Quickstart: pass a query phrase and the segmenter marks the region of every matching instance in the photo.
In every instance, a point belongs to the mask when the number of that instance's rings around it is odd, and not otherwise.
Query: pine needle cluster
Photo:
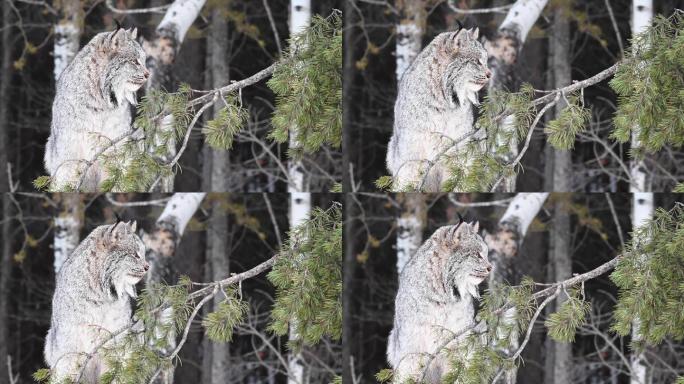
[[[338,149],[341,145],[342,129],[342,23],[341,12],[335,11],[326,18],[314,16],[309,27],[303,32],[290,39],[290,46],[267,84],[276,95],[276,106],[272,119],[273,129],[269,137],[280,143],[287,142],[289,134],[295,134],[294,139],[300,147],[290,149],[290,156],[295,158],[303,154],[316,152],[322,145],[330,145]]]
[[[645,31],[632,39],[632,46],[610,83],[618,96],[618,106],[614,120],[615,129],[612,133],[612,137],[621,142],[629,142],[632,132],[635,132],[644,152],[632,153],[637,156],[658,151],[665,145],[680,146],[684,144],[684,117],[681,112],[684,108],[684,54],[684,11],[675,10],[674,14],[667,18],[659,15],[654,18],[651,26]]]
[[[558,117],[548,122],[544,131],[548,136],[547,140],[554,148],[562,150],[568,150],[574,148],[575,140],[577,135],[585,130],[591,116],[591,111],[583,106],[582,98],[578,95],[570,95],[564,98],[566,105],[562,110]]]
[[[632,234],[632,240],[626,247],[623,257],[610,277],[619,289],[618,301],[615,309],[612,329],[621,335],[629,335],[633,320],[638,317],[640,323],[639,332],[646,343],[658,344],[666,338],[672,338],[676,340],[684,340],[684,312],[681,307],[684,300],[684,237],[684,206],[679,204],[671,210],[658,209],[650,222],[639,228]]]
[[[341,336],[342,314],[341,296],[342,288],[342,213],[340,204],[336,203],[327,210],[317,208],[312,211],[309,219],[301,225],[291,230],[287,241],[280,250],[282,254],[267,277],[276,288],[276,297],[271,314],[272,321],[268,327],[279,336],[287,334],[290,326],[294,326],[295,330],[301,337],[301,344],[306,345],[314,345],[326,336],[338,341]],[[296,349],[301,345],[290,345]]]

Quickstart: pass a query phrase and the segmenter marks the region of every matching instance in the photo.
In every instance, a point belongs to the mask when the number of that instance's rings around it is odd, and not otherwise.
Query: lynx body
[[[83,192],[93,192],[98,190],[101,184],[108,177],[101,158],[94,159],[96,154],[111,144],[113,140],[131,131],[131,106],[137,103],[135,93],[147,80],[149,73],[145,66],[146,54],[136,39],[137,31],[118,29],[116,31],[99,33],[80,51],[58,78],[52,112],[51,133],[47,143],[44,158],[46,168],[52,179],[51,189],[61,191],[79,188]],[[88,168],[88,163],[94,160],[93,164]],[[81,184],[81,176],[86,173]]]
[[[394,130],[387,151],[387,166],[393,178],[394,191],[419,190],[427,192],[440,192],[449,174],[449,160],[453,160],[468,140],[477,139],[482,137],[466,136],[473,128],[473,104],[479,104],[477,93],[489,80],[491,73],[487,67],[487,52],[478,40],[479,30],[461,29],[457,32],[446,32],[439,35],[419,54],[401,78],[395,105]]]
[[[424,379],[429,383],[440,383],[442,378],[449,370],[447,356],[442,352],[426,367],[430,355],[434,354],[445,341],[472,325],[474,321],[473,298],[478,298],[478,286],[488,275],[492,267],[487,259],[488,249],[484,241],[478,234],[478,224],[468,224],[463,222],[457,225],[441,227],[422,245],[404,268],[399,277],[399,287],[395,302],[394,326],[389,336],[387,353],[388,361],[394,370],[395,383],[402,383],[409,380],[420,381],[423,371],[427,369]],[[454,348],[468,333],[466,332],[446,344],[448,349]]]
[[[145,259],[145,245],[135,233],[136,225],[120,222],[116,224],[99,226],[88,235],[65,261],[58,273],[52,304],[51,326],[46,338],[45,359],[52,372],[52,377],[58,380],[68,379],[75,381],[88,354],[93,352],[97,345],[106,342],[105,348],[116,342],[116,338],[109,340],[115,332],[131,324],[132,320],[131,298],[136,298],[135,285],[144,277],[149,266]],[[88,362],[81,379],[86,383],[97,383],[100,377],[107,369],[99,349]]]

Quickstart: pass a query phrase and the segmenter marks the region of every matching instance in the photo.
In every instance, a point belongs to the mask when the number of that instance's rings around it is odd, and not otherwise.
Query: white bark
[[[291,230],[305,222],[308,218],[311,210],[311,194],[307,192],[290,192],[290,228]],[[294,353],[290,352],[288,355],[288,384],[305,384],[303,357],[300,353]],[[290,341],[298,340],[300,336],[297,330],[297,324],[296,319],[290,324],[289,337]]]
[[[649,193],[639,192],[633,194],[632,219],[633,231],[640,227],[652,219],[654,211],[654,193]],[[631,370],[633,374],[630,380],[630,384],[648,384],[647,368],[645,355],[642,353],[634,353],[630,358]],[[640,327],[640,319],[636,317],[632,323],[632,339],[639,342],[642,338],[639,331]],[[638,239],[638,241],[645,241],[648,239]]]
[[[171,222],[175,224],[176,231],[179,236],[183,234],[185,228],[192,217],[197,210],[206,193],[175,193],[167,203],[164,209],[158,219],[156,224]]]
[[[548,197],[549,193],[518,193],[509,205],[506,211],[499,221],[499,224],[511,223],[516,222],[519,228],[519,234],[524,237],[529,226],[536,216]]]
[[[416,193],[407,193],[402,195],[398,195],[396,199],[401,200],[402,211],[397,221],[397,237],[396,241],[397,259],[397,274],[401,274],[404,267],[420,246],[423,240],[423,232],[425,227],[426,213],[425,195]]]
[[[633,36],[642,32],[649,27],[653,15],[652,4],[652,0],[633,0],[632,5],[632,32]],[[632,182],[630,185],[630,192],[644,192],[650,189],[647,185],[647,170],[643,160],[632,160],[630,166],[630,170]],[[638,138],[639,132],[638,128],[631,131],[632,148],[639,148],[641,144]]]
[[[630,190],[633,194],[633,209],[632,226],[634,230],[652,218],[654,208],[653,201],[654,197],[653,193],[643,193],[649,189],[647,186],[647,176],[645,164],[641,159],[636,161],[632,161],[630,170],[632,179],[630,186]],[[649,27],[653,14],[653,7],[652,0],[632,0],[632,34],[635,35],[643,31]],[[647,384],[647,377],[646,360],[643,353],[635,353],[630,356],[631,369],[633,373],[630,382],[632,384]],[[636,317],[632,324],[632,339],[636,341],[642,340],[639,330],[640,326],[640,320]],[[632,147],[637,148],[641,145],[638,139],[638,129],[632,130]]]
[[[66,67],[73,59],[78,52],[81,31],[76,24],[70,21],[65,21],[57,24],[54,29],[55,36],[54,49],[54,78],[57,80]]]
[[[397,6],[399,13],[399,20],[396,29],[396,45],[395,49],[396,61],[396,67],[395,72],[398,85],[401,78],[422,49],[422,42],[425,31],[426,16],[424,0],[406,0],[401,2],[397,2]]]
[[[540,15],[542,11],[548,2],[548,0],[518,0],[510,9],[498,30],[516,30],[518,34],[518,38],[521,44],[526,40],[526,37]]]
[[[54,235],[53,242],[54,260],[53,264],[55,273],[57,273],[66,259],[74,250],[78,246],[80,239],[80,232],[83,225],[83,208],[80,194],[66,193],[58,194],[57,198],[60,207],[60,211],[54,221]]]
[[[309,26],[311,17],[311,0],[292,0],[290,4],[290,35],[291,37],[302,32]],[[304,192],[308,190],[306,183],[303,163],[299,160],[290,159],[288,162],[288,171],[289,177],[288,192],[292,193],[297,192]],[[289,148],[295,148],[301,147],[297,139],[297,127],[293,126],[290,133],[289,140]]]
[[[157,27],[157,32],[172,30],[175,32],[175,37],[179,46],[184,39],[185,35],[194,21],[198,16],[200,11],[206,2],[206,0],[176,0],[166,12],[162,20]]]
[[[504,89],[513,90],[516,85],[515,76],[515,65],[519,53],[529,32],[534,25],[549,0],[517,0],[508,12],[504,20],[499,27],[497,33],[491,41],[485,41],[484,46],[489,55],[488,63],[492,72],[489,89]],[[511,192],[515,190],[516,174],[504,179],[498,190],[506,192]],[[509,145],[509,152],[506,158],[511,161],[518,156],[518,142],[514,134]],[[499,123],[502,132],[509,132],[513,130],[514,120],[512,116]]]

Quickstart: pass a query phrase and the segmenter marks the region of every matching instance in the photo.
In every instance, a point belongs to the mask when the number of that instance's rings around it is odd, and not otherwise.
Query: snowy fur
[[[474,323],[473,298],[479,298],[478,285],[485,280],[491,270],[491,265],[487,259],[488,249],[482,238],[477,234],[479,224],[463,224],[441,227],[418,250],[399,276],[399,289],[396,297],[394,325],[388,340],[387,359],[394,371],[395,382],[401,383],[411,379],[419,380],[428,360],[428,355],[436,352],[439,346],[452,335],[461,331]],[[425,378],[428,383],[439,383],[443,375],[449,371],[447,358],[443,352],[430,365]],[[453,348],[467,333],[449,343],[447,348]]]
[[[394,179],[393,190],[420,189],[424,177],[426,182],[421,188],[427,192],[439,191],[448,175],[445,158],[454,157],[466,142],[454,143],[473,129],[473,105],[479,105],[477,93],[486,84],[491,73],[487,67],[487,53],[478,40],[478,30],[461,29],[457,32],[446,32],[439,35],[421,52],[401,78],[395,108],[393,135],[388,145],[387,166]],[[426,177],[423,176],[432,161],[437,161]]]
[[[97,152],[131,129],[131,105],[137,105],[136,92],[147,80],[149,73],[145,66],[146,56],[142,48],[136,41],[137,31],[119,30],[112,32],[104,32],[97,35],[80,51],[58,78],[52,112],[51,133],[47,143],[44,157],[46,169],[52,178],[52,188],[55,192],[77,188],[82,174]],[[81,187],[82,191],[90,192],[98,190],[100,185],[107,177],[107,173],[99,160],[89,170]]]
[[[52,372],[52,377],[58,380],[70,379],[75,380],[79,373],[87,354],[91,353],[97,345],[107,339],[115,332],[131,324],[131,299],[136,297],[135,285],[144,277],[149,266],[145,259],[145,247],[141,239],[135,234],[136,224],[118,223],[98,227],[89,234],[66,260],[59,271],[52,303],[51,327],[47,334],[45,348],[45,359]],[[83,382],[88,383],[97,383],[101,375],[107,368],[101,356],[97,352],[84,370]]]

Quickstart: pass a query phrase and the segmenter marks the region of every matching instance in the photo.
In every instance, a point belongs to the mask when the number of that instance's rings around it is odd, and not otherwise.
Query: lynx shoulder
[[[87,44],[80,51],[59,77],[52,109],[51,131],[46,146],[44,159],[46,168],[51,177],[51,188],[57,192],[77,188],[83,175],[83,182],[80,186],[81,191],[92,192],[98,190],[101,184],[107,177],[107,172],[100,159],[93,159],[97,153],[111,144],[113,140],[131,130],[131,105],[136,105],[136,92],[147,80],[149,73],[145,66],[146,56],[140,44],[136,41],[137,30],[116,29],[116,31],[99,33]]]
[[[472,30],[461,29],[457,32],[446,32],[439,35],[419,54],[400,80],[395,106],[393,134],[388,145],[387,156],[387,166],[394,180],[393,189],[397,191],[418,189],[428,192],[440,191],[448,177],[449,162],[465,144],[467,135],[473,128],[473,105],[479,104],[477,92],[487,84],[491,74],[487,66],[487,53],[478,39],[478,29]]]
[[[149,267],[145,259],[145,247],[141,239],[135,234],[136,224],[119,222],[112,225],[99,226],[86,237],[66,260],[58,272],[52,303],[51,325],[47,335],[44,353],[46,361],[56,382],[67,379],[75,382],[88,354],[93,354],[83,371],[82,380],[87,383],[98,383],[100,377],[107,369],[104,358],[94,349],[101,343],[110,346],[117,341],[111,337],[115,332],[131,324],[132,320],[131,299],[136,297],[135,285],[144,277]]]
[[[451,341],[448,340],[474,323],[473,298],[479,297],[478,286],[489,274],[492,267],[487,259],[488,249],[483,239],[478,233],[479,225],[462,222],[460,224],[441,227],[421,246],[404,268],[399,277],[399,287],[395,302],[394,325],[388,339],[387,359],[394,371],[395,382],[400,383],[412,380],[419,382],[425,370],[424,380],[429,383],[440,383],[442,378],[449,370],[448,359],[445,352],[440,352],[428,365],[429,357],[437,352],[443,343],[448,342],[447,349],[453,349],[468,334],[464,333]]]

